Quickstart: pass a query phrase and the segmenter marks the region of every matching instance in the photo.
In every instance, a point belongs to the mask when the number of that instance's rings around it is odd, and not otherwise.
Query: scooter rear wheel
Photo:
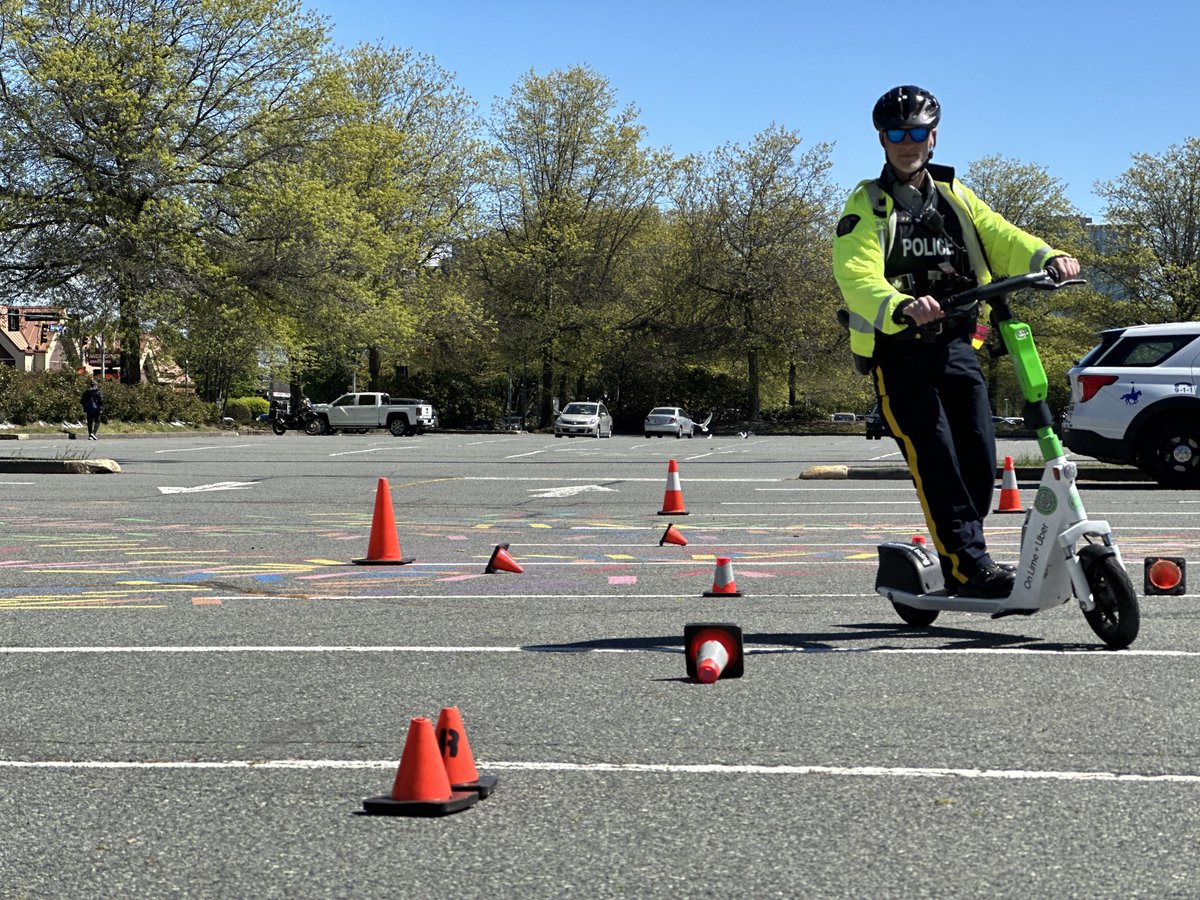
[[[920,609],[892,601],[894,609],[904,622],[914,627],[923,627],[931,625],[938,618],[939,610]]]
[[[1128,647],[1137,637],[1140,627],[1140,612],[1136,594],[1128,575],[1115,556],[1098,545],[1082,548],[1079,555],[1095,606],[1091,611],[1085,611],[1084,615],[1093,631],[1109,646],[1118,649]]]

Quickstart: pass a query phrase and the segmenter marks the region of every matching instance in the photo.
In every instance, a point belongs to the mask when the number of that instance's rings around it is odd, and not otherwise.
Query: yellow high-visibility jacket
[[[874,179],[860,182],[846,202],[833,244],[832,256],[834,273],[849,311],[850,346],[856,356],[869,357],[874,353],[875,333],[894,334],[907,327],[892,320],[896,308],[912,296],[898,291],[884,275],[886,260],[891,251],[896,231],[896,214],[893,200]],[[1054,256],[1065,255],[1006,221],[956,179],[952,168],[930,164],[928,169],[940,194],[947,200],[962,225],[965,249],[979,285],[992,281],[994,269],[1001,277],[1040,270]]]

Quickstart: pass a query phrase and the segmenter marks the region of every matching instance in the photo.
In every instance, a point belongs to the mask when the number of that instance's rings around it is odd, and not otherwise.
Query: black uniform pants
[[[978,569],[991,564],[983,533],[983,520],[991,506],[995,479],[996,451],[987,386],[968,336],[962,335],[947,341],[898,341],[880,337],[877,341],[875,379],[882,411],[908,464],[948,586],[965,583]]]

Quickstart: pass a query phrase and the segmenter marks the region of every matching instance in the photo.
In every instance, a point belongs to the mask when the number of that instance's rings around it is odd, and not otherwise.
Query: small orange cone
[[[673,524],[669,524],[658,545],[662,546],[666,543],[682,546],[686,546],[688,543],[687,539],[677,530]]]
[[[732,562],[730,557],[717,557],[713,585],[711,591],[704,592],[703,596],[708,597],[726,596],[733,597],[739,597],[743,595],[737,590],[732,571]]]
[[[438,749],[432,722],[427,717],[415,717],[411,721],[407,738],[391,794],[365,799],[362,805],[368,814],[433,817],[458,812],[475,804],[480,796],[474,791],[453,791]]]
[[[721,678],[740,678],[744,673],[742,631],[737,625],[722,623],[696,623],[685,625],[684,640],[688,676],[703,683],[712,683]]]
[[[666,488],[664,496],[663,508],[659,511],[658,515],[689,515],[685,509],[676,460],[669,460]]]
[[[1020,498],[1012,456],[1006,456],[1002,476],[1002,486],[999,507],[993,511],[999,513],[1020,513],[1024,512],[1020,504]]]
[[[488,797],[495,788],[498,780],[496,776],[479,776],[458,707],[444,707],[440,712],[436,728],[438,743],[447,776],[454,791],[475,791],[481,799]]]
[[[519,574],[524,572],[523,567],[514,560],[508,552],[509,543],[497,544],[485,569],[485,574],[492,574],[498,571],[505,571]]]
[[[366,557],[352,560],[353,563],[363,565],[405,565],[413,562],[415,558],[402,558],[394,517],[389,485],[386,478],[379,478],[377,488],[372,525]]]

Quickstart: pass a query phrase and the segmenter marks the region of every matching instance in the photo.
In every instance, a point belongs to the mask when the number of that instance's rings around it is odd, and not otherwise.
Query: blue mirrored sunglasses
[[[884,131],[889,142],[896,144],[902,143],[906,134],[908,134],[913,142],[918,143],[924,142],[928,137],[931,131],[930,127],[914,127],[910,128],[904,128],[888,129]]]

